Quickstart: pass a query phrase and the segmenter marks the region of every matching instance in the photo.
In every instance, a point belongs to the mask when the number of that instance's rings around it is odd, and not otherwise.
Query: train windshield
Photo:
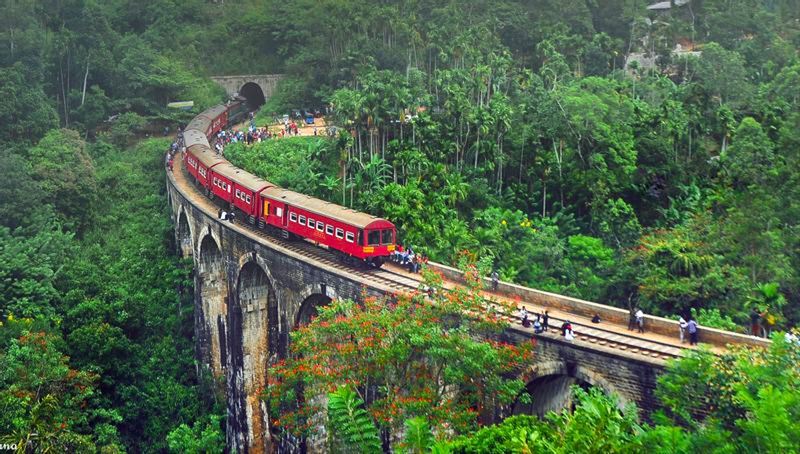
[[[381,233],[381,231],[377,230],[372,230],[368,232],[367,240],[369,246],[376,246],[380,245]]]
[[[384,245],[392,244],[393,242],[393,230],[391,229],[387,229],[382,231],[382,235],[381,244]]]

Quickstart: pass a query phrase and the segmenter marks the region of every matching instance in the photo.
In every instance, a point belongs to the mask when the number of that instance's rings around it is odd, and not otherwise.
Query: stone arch
[[[178,219],[176,225],[176,229],[177,251],[180,256],[184,258],[188,258],[193,256],[193,251],[194,247],[193,242],[193,237],[192,226],[189,220],[186,210],[182,207],[179,210]]]
[[[240,416],[246,418],[247,436],[247,443],[251,449],[257,451],[268,450],[270,441],[267,403],[258,397],[267,385],[267,372],[271,357],[277,346],[277,300],[272,278],[265,262],[256,253],[249,253],[240,258],[240,266],[236,282],[237,326],[241,331],[236,337],[241,340],[241,358],[235,362],[241,369],[241,386],[244,401]]]
[[[201,310],[198,316],[201,322],[197,324],[201,329],[200,335],[210,342],[199,342],[206,347],[205,351],[201,351],[201,361],[209,366],[215,377],[219,377],[223,375],[226,364],[226,324],[228,284],[224,257],[218,243],[211,233],[207,232],[201,239],[199,243],[197,259],[197,291]]]
[[[573,405],[570,389],[572,385],[577,385],[585,389],[592,387],[600,388],[606,394],[616,396],[619,408],[623,409],[628,400],[616,391],[612,384],[599,374],[574,363],[563,361],[548,361],[535,364],[523,373],[521,377],[526,384],[526,390],[534,400],[527,405],[518,400],[512,405],[511,414],[530,414],[541,417],[550,411],[556,411]]]
[[[331,297],[321,293],[313,293],[304,299],[300,306],[294,321],[293,327],[295,328],[308,323],[318,314],[318,308],[329,305],[333,301]]]
[[[265,94],[261,86],[257,82],[249,81],[242,85],[239,91],[239,94],[247,99],[247,103],[251,109],[255,109],[264,104],[266,100]]]

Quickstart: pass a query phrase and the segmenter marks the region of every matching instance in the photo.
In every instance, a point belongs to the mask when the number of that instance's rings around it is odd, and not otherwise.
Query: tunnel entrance
[[[265,103],[265,96],[261,87],[257,84],[253,82],[248,82],[243,85],[239,91],[239,94],[245,98],[246,98],[248,106],[251,110],[255,110],[261,106]]]
[[[551,411],[559,411],[566,408],[571,411],[575,409],[571,387],[577,385],[587,391],[593,386],[588,383],[575,377],[560,374],[540,377],[528,383],[526,390],[532,398],[531,403],[523,403],[518,400],[514,405],[513,414],[524,414],[533,415],[541,418]]]

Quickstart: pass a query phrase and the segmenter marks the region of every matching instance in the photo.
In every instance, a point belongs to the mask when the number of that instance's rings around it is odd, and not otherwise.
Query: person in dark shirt
[[[692,317],[688,323],[687,328],[690,338],[690,345],[696,345],[698,342],[698,324]]]

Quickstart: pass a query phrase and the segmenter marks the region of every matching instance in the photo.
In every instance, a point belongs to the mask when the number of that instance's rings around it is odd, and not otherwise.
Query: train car
[[[195,156],[190,152],[193,148],[200,147],[208,147],[208,141],[203,132],[195,129],[190,129],[187,127],[183,134],[184,134],[184,142],[187,152],[183,154],[184,163],[189,173],[197,180],[199,179],[198,172],[198,168],[199,164]]]
[[[211,175],[214,168],[220,165],[227,164],[227,161],[218,156],[205,144],[200,143],[187,147],[185,160],[190,172],[195,178],[198,184],[206,189],[206,195],[210,194],[212,189],[211,182]],[[183,134],[186,136],[186,132]]]
[[[228,107],[224,105],[218,105],[205,111],[201,114],[211,119],[210,127],[206,132],[206,136],[209,138],[226,128],[228,124]]]
[[[344,256],[358,259],[379,268],[390,253],[395,250],[396,232],[395,226],[387,220],[353,210],[328,202],[274,186],[261,192],[263,203],[267,209],[263,211],[265,222],[293,235],[309,239],[339,252]]]
[[[193,118],[188,124],[185,129],[186,131],[193,130],[201,132],[207,139],[209,137],[208,133],[211,129],[212,118],[207,117],[203,112],[201,114]]]
[[[248,217],[247,219],[250,224],[255,224],[256,219],[260,216],[263,206],[261,199],[259,195],[262,191],[275,185],[258,177],[236,167],[231,165],[221,166],[215,168],[215,173],[220,182],[225,183],[230,182],[229,194],[230,198],[226,199],[233,207],[237,208]]]
[[[243,120],[245,116],[249,111],[245,97],[237,96],[227,104],[228,112],[228,119],[229,123],[234,124],[239,122]]]
[[[233,204],[233,182],[230,176],[238,169],[227,161],[223,161],[212,169],[209,175],[209,180],[210,184],[209,189],[211,196],[217,197],[229,204]]]

